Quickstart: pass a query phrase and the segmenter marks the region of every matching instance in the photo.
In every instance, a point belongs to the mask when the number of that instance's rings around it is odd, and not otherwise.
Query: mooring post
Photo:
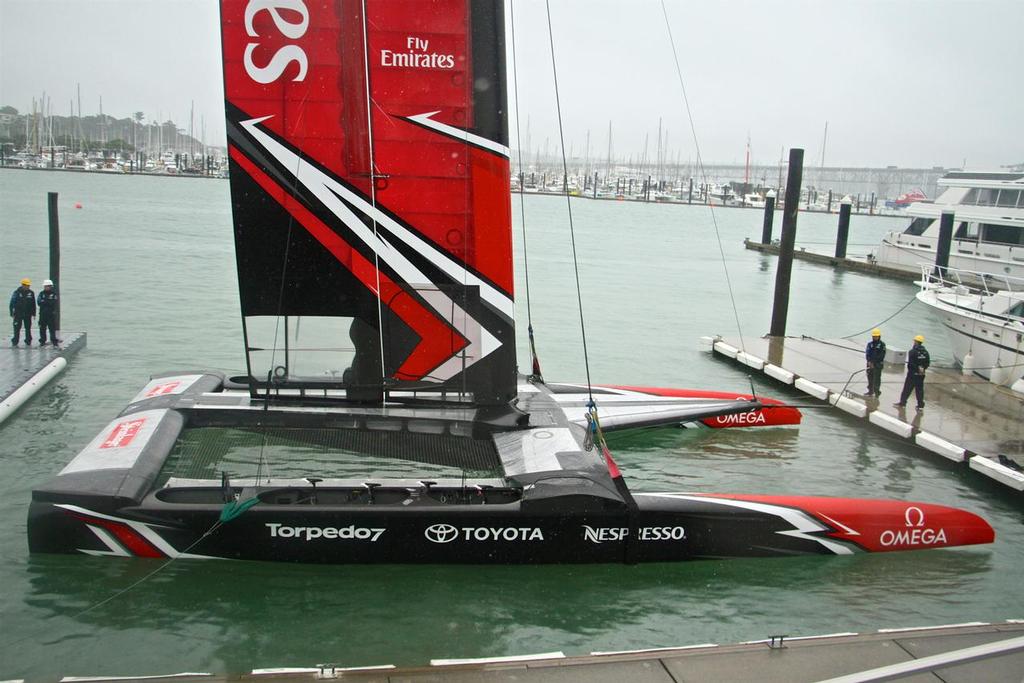
[[[795,148],[790,150],[788,171],[779,258],[776,279],[772,318],[769,335],[781,337],[785,336],[788,308],[790,285],[802,176],[804,149]]]
[[[940,226],[934,271],[936,276],[942,277],[949,264],[949,260],[954,222],[954,212],[942,211],[940,219]]]
[[[693,188],[693,180],[692,176],[689,180],[689,192],[687,202],[688,204],[692,204]]]
[[[869,206],[869,215],[873,215],[875,207],[875,192],[872,192],[871,194]]]
[[[842,259],[846,258],[852,202],[850,196],[846,196],[840,201],[840,206],[837,237],[835,253],[835,258]]]
[[[762,236],[761,240],[762,244],[770,244],[772,239],[774,213],[776,196],[774,190],[769,190],[766,195],[763,222]]]
[[[55,313],[54,330],[60,330],[60,301],[63,295],[60,289],[60,254],[59,231],[58,198],[58,192],[48,192],[49,233],[49,278],[54,282],[54,291],[58,293],[57,305]]]

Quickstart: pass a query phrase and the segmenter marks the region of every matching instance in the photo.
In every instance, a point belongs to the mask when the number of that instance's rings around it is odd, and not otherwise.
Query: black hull
[[[613,463],[586,435],[579,398],[553,393],[545,384],[523,385],[516,410],[494,411],[421,397],[392,401],[385,408],[301,397],[256,401],[209,372],[157,377],[54,478],[34,489],[27,523],[31,552],[158,558],[212,558],[313,563],[460,563],[483,564],[663,562],[710,558],[781,556],[903,550],[992,542],[995,533],[982,518],[965,511],[925,503],[790,496],[631,493]],[[608,415],[618,406],[635,420],[649,409],[663,421],[749,409],[743,401],[658,397],[618,388],[599,399]]]
[[[83,506],[59,507],[49,503],[33,502],[28,520],[31,551],[56,553],[125,554],[147,557],[190,557],[337,564],[396,563],[490,564],[662,562],[727,557],[760,557],[836,553],[811,536],[803,538],[777,533],[792,528],[776,517],[659,496],[644,496],[636,512],[562,509],[534,513],[524,512],[521,503],[433,506],[364,505],[359,509],[302,504],[283,506],[258,504],[231,521],[219,522],[223,505],[163,505],[122,509],[111,515],[90,515]],[[860,550],[855,544],[844,545],[851,553]],[[106,531],[102,539],[96,528]]]

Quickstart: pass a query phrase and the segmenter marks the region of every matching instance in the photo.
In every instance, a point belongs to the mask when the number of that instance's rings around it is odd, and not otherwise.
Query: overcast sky
[[[887,0],[717,1],[665,0],[702,155],[706,162],[743,162],[748,135],[754,162],[776,164],[783,148],[804,147],[810,163],[820,164],[827,120],[826,166],[935,166],[981,168],[1024,162],[1024,96],[1019,73],[1024,60],[1024,0]],[[191,101],[195,102],[197,136],[204,118],[208,144],[224,144],[217,0],[0,0],[0,102],[27,112],[45,90],[57,114],[68,115],[79,83],[84,114],[98,113],[101,95],[104,112],[120,118],[141,110],[148,120],[169,118],[187,129]],[[694,160],[694,146],[660,2],[644,0],[550,0],[567,148],[584,157],[588,129],[591,159],[607,156],[609,121],[615,156],[640,155],[647,135],[649,158],[656,154],[659,117],[668,133],[669,159]],[[519,0],[514,3],[522,135],[530,148],[556,152],[558,136],[544,2]]]

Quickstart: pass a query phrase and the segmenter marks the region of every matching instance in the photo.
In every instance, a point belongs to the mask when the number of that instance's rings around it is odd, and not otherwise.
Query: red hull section
[[[701,420],[704,425],[717,429],[743,427],[799,425],[803,416],[797,408],[788,406],[779,400],[757,396],[757,398],[765,407],[747,412],[708,418]],[[683,389],[616,385],[611,388],[640,392],[656,396],[682,398],[702,398],[732,400],[750,400],[755,397],[748,394],[690,389]]]
[[[890,500],[838,498],[806,496],[790,496],[707,494],[707,498],[716,498],[754,506],[765,506],[773,508],[787,508],[807,514],[820,524],[832,530],[823,534],[819,531],[814,533],[845,544],[851,544],[869,552],[888,552],[992,543],[995,537],[993,528],[981,517],[961,509],[927,503]]]

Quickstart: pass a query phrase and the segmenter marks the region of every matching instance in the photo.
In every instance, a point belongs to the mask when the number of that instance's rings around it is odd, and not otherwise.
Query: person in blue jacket
[[[881,330],[876,328],[871,331],[872,340],[867,344],[865,351],[867,379],[868,383],[867,396],[881,396],[881,377],[886,351],[886,345],[881,339]]]
[[[24,326],[25,336],[24,345],[30,346],[32,338],[32,319],[36,314],[36,304],[35,295],[31,288],[31,280],[25,277],[21,282],[21,286],[14,290],[11,296],[9,305],[10,315],[13,319],[13,335],[11,341],[12,346],[17,346],[21,335],[21,331]]]
[[[925,338],[921,335],[917,335],[914,339],[914,345],[908,352],[906,361],[907,371],[906,377],[899,402],[894,405],[903,409],[912,391],[916,394],[917,410],[925,408],[923,387],[926,369],[930,366],[930,356],[923,344]]]
[[[56,327],[57,323],[58,297],[51,280],[47,279],[43,281],[43,290],[39,294],[37,300],[38,310],[39,346],[46,346],[49,331],[49,338],[53,346],[57,347],[61,341],[57,338]]]

